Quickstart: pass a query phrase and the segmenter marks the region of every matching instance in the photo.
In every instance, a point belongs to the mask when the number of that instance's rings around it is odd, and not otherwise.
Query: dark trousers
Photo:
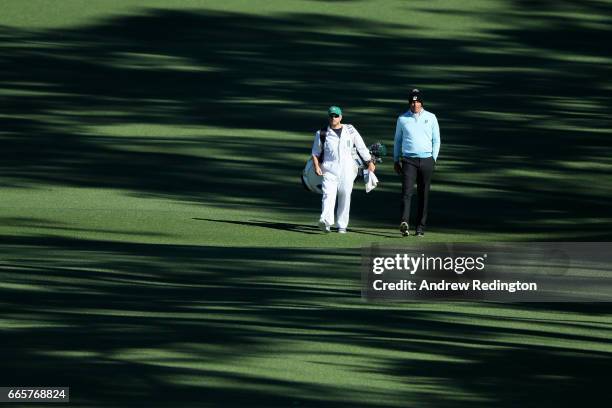
[[[414,184],[417,183],[418,205],[418,213],[416,221],[416,230],[424,230],[427,219],[428,198],[429,194],[431,181],[434,170],[435,164],[433,157],[426,158],[401,158],[402,170],[402,192],[400,209],[401,213],[401,221],[409,222],[412,195],[414,194]]]

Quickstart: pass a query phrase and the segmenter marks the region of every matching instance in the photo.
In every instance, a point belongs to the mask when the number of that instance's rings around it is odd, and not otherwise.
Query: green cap
[[[342,111],[340,107],[336,106],[330,106],[328,110],[328,115],[333,114],[342,115]]]

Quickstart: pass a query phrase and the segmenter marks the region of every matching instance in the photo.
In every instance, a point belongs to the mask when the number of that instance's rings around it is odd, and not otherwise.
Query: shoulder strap
[[[321,152],[319,156],[319,164],[323,164],[324,154],[324,146],[326,138],[327,130],[327,126],[320,128],[319,134],[321,147]]]
[[[323,148],[324,143],[325,143],[327,131],[327,127],[322,127],[319,132],[320,132],[320,141]]]
[[[347,129],[351,135],[352,135],[356,133],[356,130],[353,125],[349,124],[346,124]],[[366,162],[365,160],[359,152],[359,150],[354,145],[354,149],[361,161],[365,164]]]
[[[363,158],[359,152],[359,151],[355,146],[354,149],[358,156],[365,165],[366,162],[364,158]]]

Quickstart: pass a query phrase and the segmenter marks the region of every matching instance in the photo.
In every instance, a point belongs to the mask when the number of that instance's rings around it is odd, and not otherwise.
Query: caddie
[[[322,211],[319,222],[319,226],[323,232],[330,232],[335,220],[339,233],[346,233],[349,220],[350,207],[353,184],[358,172],[358,165],[353,154],[354,149],[367,165],[370,172],[375,172],[375,166],[369,151],[357,129],[350,124],[342,124],[342,109],[337,106],[331,106],[328,110],[328,116],[329,126],[316,132],[312,149],[312,156],[315,172],[323,177],[322,189],[323,193],[322,202]],[[336,215],[334,211],[336,203],[336,197],[338,202]]]

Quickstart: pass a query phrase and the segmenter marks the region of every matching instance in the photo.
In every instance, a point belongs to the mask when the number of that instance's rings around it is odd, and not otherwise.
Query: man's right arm
[[[400,118],[397,119],[395,134],[394,139],[394,148],[393,155],[394,165],[394,169],[397,173],[401,173],[401,166],[399,161],[402,147],[402,129],[401,125]]]
[[[321,153],[322,149],[320,138],[320,131],[315,132],[315,138],[313,142],[313,146],[311,151],[314,168],[317,175],[321,176],[322,172],[319,161],[319,157]]]
[[[320,176],[322,176],[322,172],[319,161],[317,156],[313,155],[312,158],[315,171],[316,174]]]

